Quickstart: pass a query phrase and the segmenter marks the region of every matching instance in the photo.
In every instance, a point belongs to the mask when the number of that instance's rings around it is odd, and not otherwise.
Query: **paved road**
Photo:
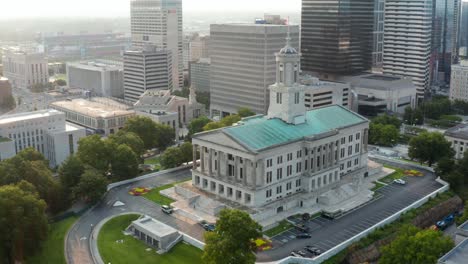
[[[427,171],[425,177],[406,177],[407,185],[403,186],[391,184],[378,190],[382,197],[367,205],[336,220],[331,220],[321,217],[314,219],[309,225],[311,229],[310,233],[313,237],[309,239],[292,239],[292,233],[282,239],[290,240],[278,248],[257,254],[257,261],[260,262],[274,261],[282,259],[288,256],[293,250],[303,250],[305,245],[315,245],[324,252],[354,236],[397,212],[425,196],[442,187],[443,186],[435,181],[435,175]],[[391,164],[398,167],[413,168],[409,165]]]
[[[168,173],[149,179],[143,180],[137,183],[127,185],[116,188],[110,191],[99,204],[80,218],[70,231],[66,241],[66,255],[68,264],[74,264],[93,263],[91,256],[89,245],[89,241],[93,228],[102,220],[108,217],[126,212],[137,212],[151,216],[197,239],[202,240],[204,230],[197,224],[192,225],[162,213],[158,205],[141,197],[135,197],[128,195],[128,191],[132,188],[140,186],[143,187],[157,187],[163,185],[190,178],[191,176],[190,168],[174,172]],[[116,200],[123,202],[126,206],[118,207],[112,207]]]

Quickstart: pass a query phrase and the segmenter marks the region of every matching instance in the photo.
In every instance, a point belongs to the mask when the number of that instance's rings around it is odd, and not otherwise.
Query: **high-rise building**
[[[211,116],[223,116],[237,112],[239,108],[246,107],[257,113],[266,113],[269,105],[269,95],[268,86],[275,82],[276,69],[275,52],[282,48],[289,28],[293,47],[299,48],[299,26],[256,24],[213,24],[211,28],[211,81],[210,85],[211,93]]]
[[[211,64],[210,59],[204,58],[201,59],[195,62],[191,62],[189,67],[191,87],[195,89],[198,92],[210,92],[210,74]]]
[[[8,98],[11,98],[12,94],[12,88],[10,83],[8,79],[4,77],[0,76],[0,110]]]
[[[375,0],[374,5],[374,22],[373,41],[372,62],[372,68],[378,71],[381,71],[383,64],[383,52],[384,30],[384,24],[385,4],[385,0]]]
[[[103,61],[90,61],[86,62],[67,63],[67,83],[70,88],[76,88],[90,91],[93,95],[111,97],[123,98],[124,93],[123,84],[123,67],[121,62]]]
[[[171,51],[165,49],[159,50],[152,46],[148,46],[141,50],[126,51],[124,54],[124,99],[133,102],[138,101],[141,95],[143,95],[146,90],[154,89],[163,90],[172,89],[173,87],[172,55]]]
[[[461,61],[461,64],[452,65],[452,70],[450,88],[450,100],[459,100],[468,101],[468,61]]]
[[[338,76],[348,74],[365,71],[371,69],[372,65],[372,51],[374,24],[374,0],[346,0],[342,1],[336,0],[302,0],[302,31],[301,38],[302,60],[302,70],[306,72],[318,73],[320,78],[329,79],[334,79]]]
[[[182,28],[183,24],[182,11],[182,0],[131,0],[131,23],[132,45],[141,48],[147,45],[154,45],[162,49],[169,49],[172,53],[172,74],[174,89],[177,90],[182,89],[184,80],[183,75],[183,35]]]
[[[197,61],[200,59],[205,58],[209,58],[209,56],[210,36],[201,36],[197,35],[194,39],[191,40],[190,45],[190,61]]]
[[[464,1],[466,2],[462,2],[462,5],[460,19],[459,43],[460,51],[460,57],[462,57],[466,59],[468,59],[468,2]]]
[[[8,49],[3,52],[2,60],[3,64],[3,75],[8,78],[13,88],[19,88],[26,89],[38,84],[46,85],[49,81],[48,66],[48,61],[44,54],[44,53],[31,52],[13,48],[12,49]]]
[[[411,77],[417,88],[419,99],[423,99],[425,92],[430,86],[430,66],[431,52],[432,30],[432,16],[433,4],[432,0],[385,0],[385,23],[384,46],[384,55],[383,70],[384,74],[400,76]]]
[[[433,71],[434,69],[432,81],[437,81],[450,82],[450,71],[452,63],[455,62],[458,56],[458,44],[457,46],[458,37],[460,5],[460,0],[436,0],[434,7],[433,32],[433,42],[432,46],[435,57]]]

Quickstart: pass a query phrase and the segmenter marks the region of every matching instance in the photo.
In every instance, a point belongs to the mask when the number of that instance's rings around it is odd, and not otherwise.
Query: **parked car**
[[[314,246],[307,245],[304,249],[309,252],[315,255],[316,256],[320,255],[321,253],[322,255],[322,251],[318,248]]]
[[[203,220],[198,223],[207,231],[213,232],[215,229],[215,225],[213,224],[211,224],[204,220]]]
[[[406,181],[405,181],[401,179],[395,179],[393,182],[400,185],[406,185]]]
[[[307,254],[304,252],[299,250],[298,252],[297,250],[297,254],[298,254],[302,257],[306,257]]]
[[[164,213],[168,214],[172,214],[173,212],[173,208],[171,206],[167,205],[162,205],[161,209]]]
[[[300,231],[305,233],[309,231],[309,227],[308,227],[304,224],[300,223],[302,224],[299,224],[295,225],[295,228]]]
[[[311,238],[311,235],[307,233],[303,233],[296,235],[296,238],[300,239],[304,239]]]
[[[296,257],[300,257],[302,256],[297,253],[298,252],[292,251],[290,254],[290,256]]]
[[[448,227],[454,223],[455,219],[455,218],[454,214],[450,214],[449,216],[445,217],[442,221],[438,221],[436,224],[437,228],[440,230],[444,230]]]

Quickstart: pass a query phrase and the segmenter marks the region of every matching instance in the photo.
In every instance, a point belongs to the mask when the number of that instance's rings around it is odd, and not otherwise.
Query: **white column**
[[[213,149],[210,148],[209,151],[209,156],[208,160],[209,164],[208,163],[209,174],[212,178],[213,176],[213,172],[212,168],[213,164],[212,166],[213,160]]]
[[[193,167],[193,170],[197,169],[197,163],[196,165],[197,155],[197,145],[195,144],[193,144],[193,165],[192,163]]]
[[[201,171],[204,175],[205,173],[205,156],[204,147],[202,146],[200,146],[200,155]]]
[[[246,186],[248,185],[248,180],[247,178],[249,174],[248,175],[247,168],[247,162],[249,162],[249,160],[244,158],[243,157],[243,162],[242,167],[243,177],[242,182],[243,180],[243,185]]]

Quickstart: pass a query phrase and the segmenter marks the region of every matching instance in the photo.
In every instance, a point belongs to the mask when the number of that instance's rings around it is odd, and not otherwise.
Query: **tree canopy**
[[[45,212],[46,204],[43,199],[41,200],[33,185],[25,181],[22,181],[15,185],[8,185],[0,186],[0,263],[12,263],[23,262],[25,257],[33,255],[37,250],[42,241],[46,239],[48,232],[48,226],[47,217]]]
[[[174,129],[168,126],[156,123],[148,117],[137,116],[128,120],[127,121],[123,131],[134,133],[140,137],[144,144],[145,149],[149,149],[156,148],[164,149],[173,144],[175,138],[175,134]]]
[[[395,240],[390,243],[392,244],[382,247],[382,255],[379,261],[379,264],[394,264],[398,263],[411,264],[420,264],[437,263],[437,260],[447,252],[454,247],[454,244],[450,237],[444,236],[442,232],[429,229],[421,230],[413,226],[408,225],[403,227]]]
[[[80,181],[81,177],[85,170],[85,165],[76,155],[71,155],[65,160],[59,168],[58,172],[60,181],[69,200],[73,200],[72,189],[77,186]]]
[[[372,144],[383,146],[391,146],[395,145],[398,141],[399,137],[399,131],[394,125],[388,124],[388,125],[377,123],[371,122],[369,130],[369,143]]]
[[[117,180],[124,180],[136,177],[138,174],[138,170],[139,160],[136,154],[132,150],[129,146],[124,144],[118,146],[112,156],[111,166],[112,176]]]
[[[189,124],[188,127],[189,131],[189,135],[190,137],[195,134],[203,131],[203,127],[212,121],[208,118],[209,117],[203,116],[192,120]]]
[[[225,209],[220,212],[216,227],[214,232],[205,232],[205,242],[206,244],[202,258],[203,262],[207,264],[216,264],[220,263],[229,264],[246,264],[255,263],[255,254],[252,252],[256,249],[253,240],[259,238],[261,235],[261,226],[253,220],[251,218],[247,213],[242,211],[229,209]]]
[[[398,129],[401,127],[401,122],[396,116],[392,116],[387,114],[383,115],[381,115],[376,117],[372,119],[372,123],[377,124],[388,125],[392,125]]]
[[[108,182],[106,178],[102,174],[102,173],[93,169],[87,169],[83,174],[80,179],[80,181],[77,186],[73,190],[75,198],[76,196],[90,203],[94,203],[98,201],[106,191]]]
[[[137,156],[139,157],[143,155],[145,150],[145,146],[143,140],[136,134],[132,132],[126,132],[122,130],[119,131],[119,132],[110,136],[109,135],[109,139],[115,143],[116,145],[120,145],[124,144],[130,147]]]
[[[221,128],[224,127],[232,126],[233,124],[238,122],[241,120],[241,116],[237,115],[231,115],[224,117],[224,118],[217,122],[211,122],[205,125],[203,128],[204,131],[208,131]]]
[[[453,157],[453,151],[451,147],[451,143],[447,141],[441,133],[435,132],[423,132],[418,135],[412,138],[409,143],[409,150],[408,154],[410,158],[415,159],[422,163],[427,162],[429,166],[431,166],[438,161],[444,157]]]
[[[256,113],[250,110],[249,108],[243,107],[238,110],[238,115],[242,118],[253,116],[256,114]]]

